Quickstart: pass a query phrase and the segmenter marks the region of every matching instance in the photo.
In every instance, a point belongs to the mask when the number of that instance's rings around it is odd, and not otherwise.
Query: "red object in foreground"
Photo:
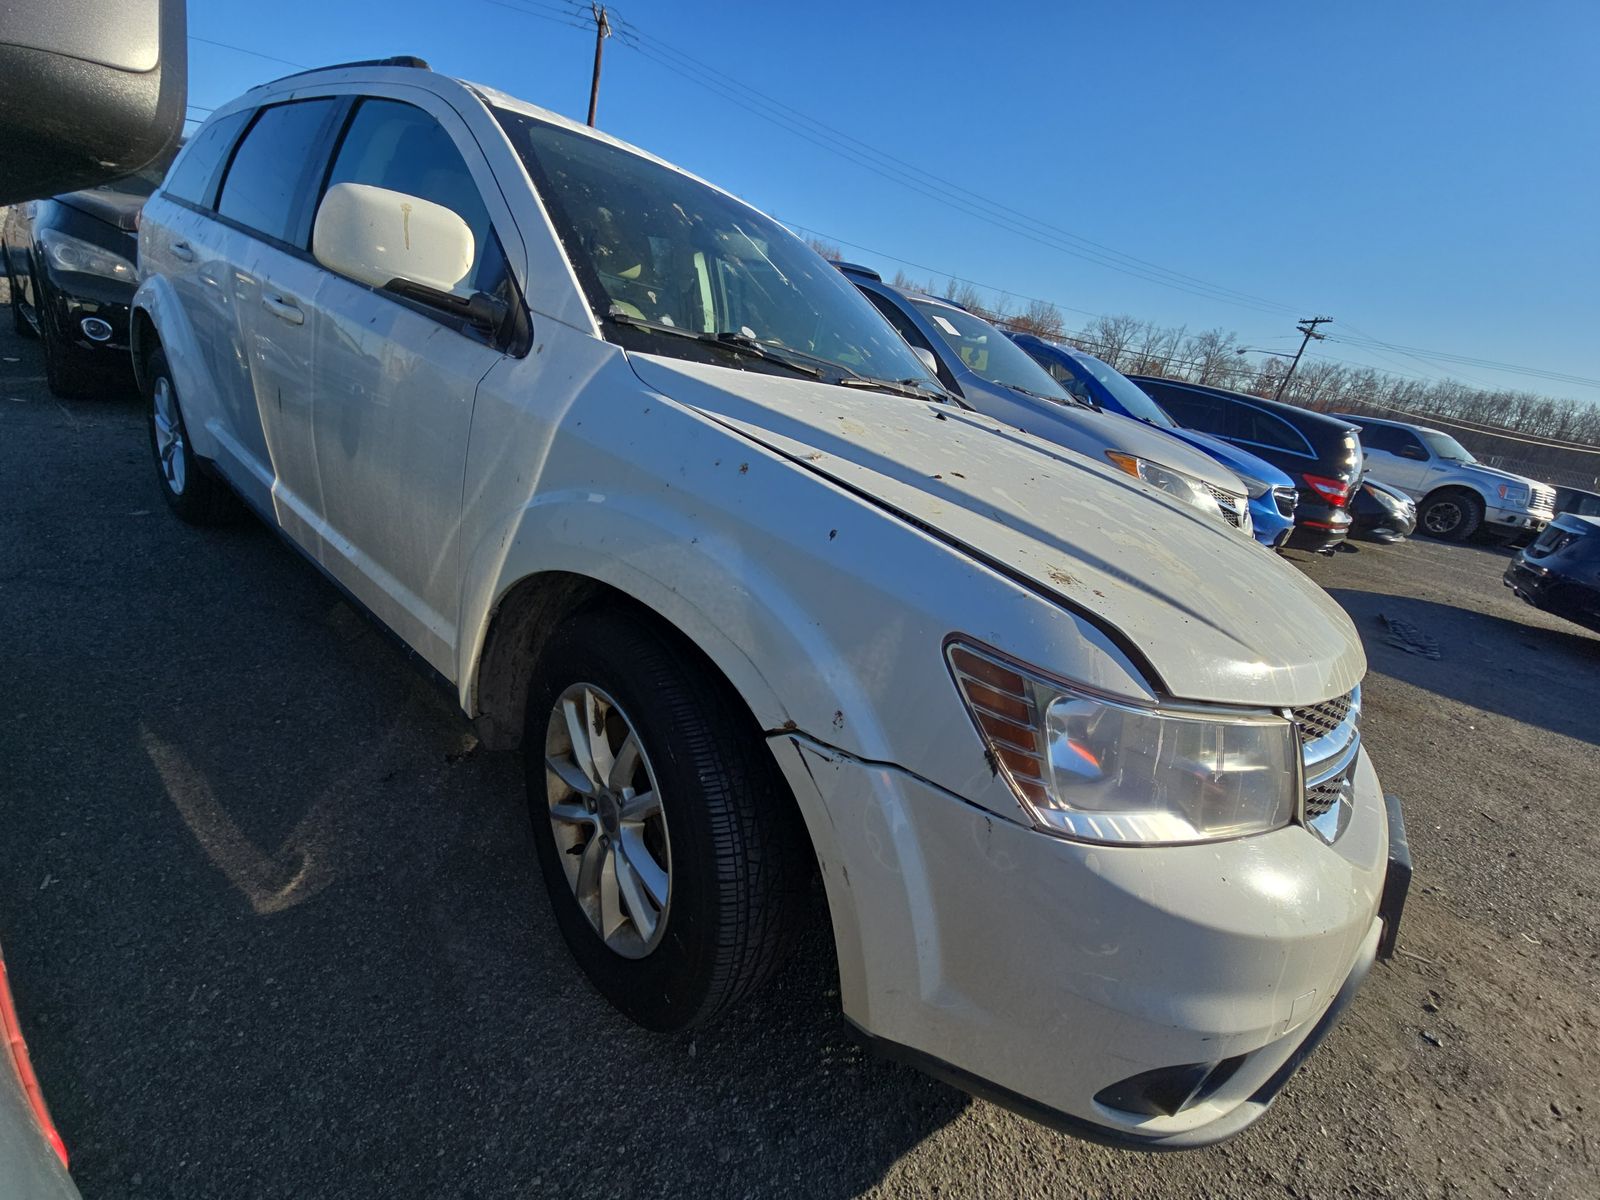
[[[0,1035],[33,1112],[44,1134],[65,1167],[69,1166],[67,1149],[52,1120],[30,1060],[9,986],[4,960],[0,956]]]
[[[1306,474],[1303,477],[1306,483],[1334,507],[1342,507],[1347,503],[1352,485],[1342,480]]]

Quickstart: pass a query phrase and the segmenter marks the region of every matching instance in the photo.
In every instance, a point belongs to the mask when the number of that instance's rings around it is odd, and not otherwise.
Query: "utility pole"
[[[1322,340],[1327,336],[1317,331],[1319,325],[1333,322],[1331,317],[1318,316],[1311,318],[1303,319],[1297,323],[1297,328],[1304,336],[1301,344],[1285,374],[1280,381],[1274,397],[1275,401],[1281,399],[1287,384],[1292,377],[1308,343],[1313,339]]]
[[[602,63],[603,41],[612,34],[604,5],[590,3],[596,30],[596,36],[592,80],[587,123],[590,128],[595,126],[597,103]]]

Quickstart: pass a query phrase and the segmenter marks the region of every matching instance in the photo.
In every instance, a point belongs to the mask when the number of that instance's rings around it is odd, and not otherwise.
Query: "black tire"
[[[797,811],[755,723],[726,685],[692,650],[645,617],[620,607],[582,610],[556,630],[537,663],[530,683],[524,750],[529,807],[537,853],[556,921],[572,953],[596,989],[628,1018],[655,1031],[681,1030],[710,1020],[763,984],[784,960],[813,864]],[[641,957],[626,957],[606,944],[574,894],[552,826],[545,736],[560,697],[578,683],[598,688],[614,699],[637,735],[653,770],[670,845],[670,889],[658,942]]]
[[[9,249],[0,246],[0,255],[4,255],[12,321],[15,332],[24,339],[34,339],[38,336],[36,330],[23,314],[20,303],[18,282],[11,267]]]
[[[229,523],[239,515],[239,503],[223,482],[205,470],[193,452],[169,366],[162,350],[156,349],[149,357],[145,373],[144,394],[147,407],[147,426],[158,484],[169,507],[181,520],[196,525],[216,525]],[[169,389],[171,424],[177,431],[176,445],[165,441],[158,420],[158,395],[163,385]],[[181,469],[170,471],[164,460],[164,450],[169,446],[172,458],[181,462]]]
[[[1419,530],[1442,540],[1460,542],[1467,540],[1482,524],[1485,511],[1482,499],[1472,492],[1462,489],[1446,489],[1427,498],[1419,510],[1417,524]]]

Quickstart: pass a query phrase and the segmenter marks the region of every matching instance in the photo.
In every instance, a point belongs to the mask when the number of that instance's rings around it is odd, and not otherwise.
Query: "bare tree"
[[[822,257],[831,261],[837,261],[843,258],[843,251],[838,245],[827,242],[815,236],[807,236],[804,240],[807,245]]]
[[[1007,319],[1007,327],[1017,332],[1031,333],[1048,340],[1059,340],[1065,332],[1065,319],[1060,309],[1051,302],[1034,299],[1020,312],[1012,315]]]
[[[1188,373],[1193,382],[1225,387],[1231,385],[1242,371],[1235,334],[1216,328],[1190,337],[1183,343],[1182,354],[1189,360]]]

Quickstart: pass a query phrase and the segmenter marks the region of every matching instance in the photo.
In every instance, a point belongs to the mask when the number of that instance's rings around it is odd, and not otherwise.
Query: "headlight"
[[[1203,483],[1192,477],[1144,458],[1117,451],[1106,451],[1106,457],[1114,466],[1214,518],[1220,517],[1217,501]]]
[[[1152,707],[1099,695],[1043,676],[966,645],[951,642],[946,655],[957,685],[995,763],[1042,830],[1077,840],[1125,844],[1188,843],[1239,837],[1279,828],[1291,822],[1296,806],[1300,756],[1297,737],[1289,719],[1278,714]]]
[[[1517,483],[1503,483],[1498,486],[1498,495],[1510,504],[1519,505],[1526,505],[1530,498],[1530,490],[1526,485]]]
[[[84,273],[133,283],[137,282],[137,273],[133,264],[121,256],[88,242],[53,229],[47,229],[40,232],[39,241],[49,261],[62,271]]]

